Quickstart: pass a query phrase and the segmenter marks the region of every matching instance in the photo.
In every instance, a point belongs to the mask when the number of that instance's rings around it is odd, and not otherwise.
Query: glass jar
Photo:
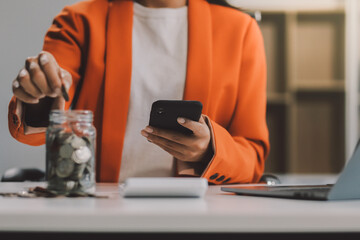
[[[52,110],[50,114],[49,125],[46,134],[46,177],[48,185],[47,188],[60,194],[85,192],[90,193],[94,192],[95,188],[95,169],[96,131],[93,125],[93,112],[85,110],[71,110],[67,111],[57,110]]]

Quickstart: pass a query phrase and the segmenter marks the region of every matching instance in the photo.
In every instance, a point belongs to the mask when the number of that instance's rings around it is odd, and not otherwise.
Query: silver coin
[[[61,158],[71,158],[72,154],[73,154],[74,150],[72,146],[68,144],[65,144],[61,146],[59,150],[59,154]]]
[[[78,148],[86,146],[86,142],[81,138],[75,135],[74,134],[71,142],[71,146],[76,149],[78,149]]]
[[[76,163],[80,164],[88,162],[89,160],[92,156],[91,150],[88,147],[84,146],[77,149],[74,151],[73,152],[71,157]]]
[[[86,165],[84,164],[75,164],[75,167],[73,172],[70,177],[70,179],[75,180],[77,181],[83,177],[84,171],[86,167]]]
[[[66,181],[66,191],[71,191],[75,189],[77,185],[78,184],[74,181]]]
[[[94,145],[91,143],[94,141],[92,141],[90,136],[83,136],[82,138],[86,143],[88,146]]]
[[[66,139],[64,142],[64,144],[68,144],[72,146],[74,148],[80,148],[82,146],[86,146],[86,142],[80,137],[79,137],[75,134],[73,134],[67,138]]]
[[[59,130],[50,134],[47,142],[49,154],[47,152],[47,169],[49,170],[47,176],[48,184],[48,188],[60,193],[84,192],[90,187],[94,187],[95,177],[93,164],[93,149],[95,143],[91,136],[79,135],[68,128]]]
[[[71,175],[74,170],[74,162],[68,159],[64,159],[64,158],[58,161],[57,160],[56,171],[56,175],[61,178],[65,178]]]

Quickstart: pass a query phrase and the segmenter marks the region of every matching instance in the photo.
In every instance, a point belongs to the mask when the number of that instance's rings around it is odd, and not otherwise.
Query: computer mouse
[[[280,184],[281,182],[280,180],[276,175],[272,174],[264,174],[260,179],[259,183],[266,183],[268,185],[273,185]]]

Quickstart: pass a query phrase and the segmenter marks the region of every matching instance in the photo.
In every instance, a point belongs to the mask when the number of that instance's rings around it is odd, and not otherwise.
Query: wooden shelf
[[[308,81],[312,80],[329,81],[337,81],[337,79],[345,79],[345,36],[344,28],[345,22],[345,17],[344,13],[323,13],[319,14],[303,13],[295,16],[293,43],[292,47],[294,51],[293,61],[290,63],[294,65],[294,77],[293,81],[300,83],[299,79]]]
[[[270,135],[271,152],[266,163],[266,171],[281,173],[336,173],[341,170],[345,160],[345,80],[345,41],[344,37],[345,19],[343,7],[334,7],[339,1],[325,1],[332,6],[321,10],[297,9],[293,11],[289,8],[262,12],[262,21],[259,25],[263,33],[268,66],[267,107],[267,119]],[[300,4],[306,6],[305,1],[288,1],[288,3]]]
[[[311,81],[307,80],[299,80],[292,88],[293,93],[294,92],[300,91],[319,92],[344,92],[345,90],[345,82],[343,81],[336,81],[316,80]]]
[[[323,95],[304,93],[300,93],[296,95],[296,104],[294,107],[293,120],[296,127],[293,129],[294,149],[290,171],[300,173],[338,173],[341,169],[345,161],[344,124],[344,117],[345,113],[344,108],[344,94],[328,93]]]
[[[275,105],[273,104],[280,105],[284,105],[289,104],[289,96],[287,94],[283,93],[267,93],[267,103],[270,104]]]
[[[229,3],[235,6],[245,9],[258,10],[270,12],[330,12],[337,12],[344,11],[345,5],[343,0],[285,0],[287,1],[281,0],[271,0],[273,1],[265,0],[250,0],[252,1],[244,0],[228,0]]]

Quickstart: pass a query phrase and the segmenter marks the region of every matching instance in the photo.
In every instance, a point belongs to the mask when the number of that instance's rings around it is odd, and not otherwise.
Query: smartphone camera
[[[165,109],[163,108],[158,108],[157,107],[156,112],[158,115],[163,115],[165,113]]]

